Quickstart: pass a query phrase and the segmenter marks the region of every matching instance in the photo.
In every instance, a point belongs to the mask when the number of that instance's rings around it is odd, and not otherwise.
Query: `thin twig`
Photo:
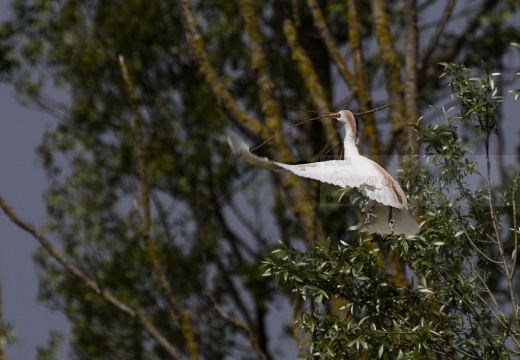
[[[322,112],[314,110],[310,110],[295,106],[283,101],[279,100],[268,88],[264,86],[264,88],[259,88],[260,90],[277,101],[281,104],[292,109],[298,110],[310,113],[319,114],[330,114],[330,112]],[[353,112],[353,115],[358,116],[359,116],[376,112],[384,109],[389,107],[391,105],[387,104],[386,105],[380,106],[374,109],[356,113]]]
[[[429,61],[433,52],[437,47],[438,42],[449,19],[450,18],[456,2],[456,0],[449,0],[444,11],[440,22],[438,22],[438,25],[431,39],[429,44],[426,48],[421,63],[421,69],[425,68],[426,65]]]
[[[298,349],[299,349],[300,354],[303,354],[302,344],[300,339],[300,335],[298,331],[297,323],[297,319],[300,315],[302,311],[303,303],[302,299],[300,297],[296,297],[293,304],[293,311],[291,315],[292,333],[296,344]]]
[[[329,117],[329,115],[323,115],[323,116],[312,118],[295,124],[283,130],[278,132],[272,136],[270,137],[259,145],[252,149],[251,151],[254,151],[261,147],[278,135],[279,135],[293,128],[308,122],[327,117]]]
[[[519,169],[515,178],[513,182],[512,197],[513,226],[514,246],[514,250],[512,255],[511,266],[511,277],[514,278],[516,270],[516,264],[518,253],[518,233],[516,217],[516,202],[515,198],[516,192],[518,188],[518,181],[520,174],[520,169]],[[517,315],[515,310],[515,319]]]
[[[462,46],[467,39],[467,34],[473,33],[478,26],[483,20],[483,15],[491,12],[499,3],[495,0],[486,0],[482,3],[478,12],[467,23],[465,28],[457,32],[460,35],[454,38],[452,42],[449,46],[445,47],[442,53],[439,57],[443,61],[447,62],[451,62],[457,55],[461,53]],[[432,63],[430,60],[430,65],[427,66],[432,69],[437,66],[437,62],[433,61]],[[466,10],[463,14],[467,13]],[[424,62],[423,65],[427,65]]]
[[[495,343],[494,336],[490,329],[485,325],[482,319],[477,311],[473,306],[470,300],[469,301],[463,291],[458,288],[455,284],[450,283],[451,278],[444,268],[439,267],[432,263],[432,265],[436,268],[438,272],[442,274],[445,280],[444,283],[453,292],[457,295],[460,300],[466,307],[467,311],[469,311],[473,317],[473,318],[479,325],[487,339],[488,343],[491,347],[496,348]]]
[[[466,237],[473,247],[484,259],[493,264],[497,265],[501,264],[501,262],[493,259],[487,255],[481,250],[479,248],[474,242],[470,236],[467,232],[466,229],[461,229],[463,230]]]
[[[353,113],[353,115],[358,116],[359,116],[376,112],[384,109],[390,107],[390,105],[388,104],[381,106],[371,110],[369,110],[362,112],[357,113]]]
[[[232,325],[244,332],[251,342],[253,347],[259,356],[264,360],[270,359],[269,355],[263,350],[262,350],[258,342],[257,337],[251,330],[248,326],[238,319],[225,312],[225,311],[218,303],[211,292],[207,287],[206,290],[206,294],[212,303],[215,309],[223,319]]]
[[[509,269],[507,262],[507,258],[505,252],[503,241],[498,225],[499,221],[495,212],[492,198],[491,181],[491,167],[489,155],[489,134],[487,134],[485,140],[486,164],[487,176],[485,180],[487,186],[488,194],[488,198],[490,209],[491,218],[497,242],[505,273],[508,286],[509,295],[513,311],[516,316],[517,312],[517,305],[515,292],[514,287],[512,274]]]
[[[328,117],[330,116],[330,112],[329,114],[309,119],[295,124],[283,130],[278,132],[254,148],[249,151],[254,151],[258,149],[264,145],[275,137],[287,131],[305,123]],[[353,115],[358,116],[359,116],[372,113],[386,108],[390,106],[387,104],[374,109],[362,112],[357,113],[353,113]],[[293,107],[293,108],[305,111],[309,111],[310,110],[306,110],[295,107]],[[338,142],[333,148],[339,144]],[[317,111],[313,111],[313,112],[318,113]]]
[[[286,102],[280,100],[271,92],[267,86],[262,87],[264,88],[260,88],[258,89],[281,104],[289,108],[309,113],[320,114],[329,114],[325,112],[321,112],[314,110],[310,110],[298,107],[290,104]]]

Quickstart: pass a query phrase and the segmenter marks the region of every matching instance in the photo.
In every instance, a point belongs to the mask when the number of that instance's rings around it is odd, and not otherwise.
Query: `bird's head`
[[[347,133],[351,133],[352,135],[357,137],[357,122],[354,116],[351,111],[345,110],[341,110],[341,111],[337,113],[333,113],[329,115],[331,118],[336,120],[344,124],[346,129]]]

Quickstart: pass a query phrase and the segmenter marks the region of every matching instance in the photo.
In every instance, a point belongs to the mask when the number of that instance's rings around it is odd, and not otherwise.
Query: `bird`
[[[408,202],[405,194],[398,182],[383,168],[375,162],[359,154],[357,146],[357,126],[355,117],[350,110],[342,110],[336,113],[331,113],[329,117],[343,124],[345,131],[345,136],[343,141],[344,151],[343,159],[292,165],[278,162],[252,154],[247,144],[240,138],[233,136],[228,137],[227,141],[232,151],[251,165],[261,168],[280,172],[286,170],[298,176],[338,186],[346,190],[357,188],[370,200],[364,209],[365,217],[364,222],[355,227],[356,231],[383,234],[412,236],[419,233],[420,229],[417,223],[407,209]]]

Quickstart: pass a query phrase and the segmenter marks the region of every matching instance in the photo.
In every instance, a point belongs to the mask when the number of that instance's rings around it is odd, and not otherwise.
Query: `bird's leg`
[[[389,214],[388,221],[390,229],[390,234],[393,235],[393,232],[394,226],[396,222],[397,221],[392,218],[392,209],[393,209],[390,205],[389,208]]]
[[[370,220],[370,217],[376,217],[377,219],[377,215],[373,214],[372,213],[376,205],[375,203],[374,205],[370,207],[366,213],[366,217],[365,224],[368,224]]]

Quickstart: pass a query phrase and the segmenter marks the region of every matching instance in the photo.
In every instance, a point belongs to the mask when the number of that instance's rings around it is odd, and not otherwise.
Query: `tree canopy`
[[[493,72],[502,72],[506,81],[516,71],[504,60],[520,32],[513,20],[519,16],[520,4],[514,0],[461,2],[399,1],[220,1],[68,1],[12,0],[13,17],[0,28],[0,75],[15,86],[21,99],[55,115],[57,121],[45,134],[38,153],[51,180],[45,198],[49,222],[40,230],[27,223],[0,198],[3,212],[43,245],[35,258],[41,272],[40,300],[66,314],[72,323],[71,350],[73,358],[250,358],[273,359],[299,351],[303,356],[328,347],[330,357],[399,356],[436,355],[455,358],[500,352],[492,337],[516,342],[516,306],[505,310],[503,304],[515,305],[516,230],[504,233],[517,218],[515,205],[505,204],[503,212],[486,203],[491,183],[482,192],[470,190],[464,177],[473,171],[459,133],[478,134],[487,151],[492,133],[500,134],[501,117]],[[300,121],[345,108],[363,112],[388,103],[390,108],[361,117],[361,151],[384,166],[400,163],[402,181],[425,226],[420,240],[388,237],[363,238],[347,229],[359,220],[356,206],[322,206],[319,184],[286,174],[271,174],[250,168],[235,160],[225,141],[227,134],[240,133],[251,144],[262,144],[257,153],[285,163],[309,162],[340,154],[341,131],[328,118],[309,122],[277,136],[272,135]],[[440,125],[427,120],[416,123],[432,103],[440,109],[453,92],[460,116],[439,109]],[[426,165],[411,155],[428,155],[442,172],[439,183],[431,183]],[[380,332],[402,329],[398,343],[379,333],[368,340],[361,337],[372,323]],[[460,331],[487,342],[491,353],[469,344]],[[481,82],[472,80],[465,69],[482,69],[482,59],[491,71],[483,71]],[[60,88],[67,98],[60,102],[49,97],[48,87]],[[393,312],[363,321],[363,316],[395,306]],[[476,313],[490,316],[480,322],[462,322]],[[457,212],[456,202],[465,200],[471,213]],[[286,287],[277,288],[272,277],[263,276],[268,268]],[[348,309],[353,312],[348,327],[339,314]],[[458,188],[461,198],[448,197],[445,188]],[[397,325],[386,323],[391,316],[406,317]],[[482,300],[498,304],[486,313]],[[354,278],[353,289],[340,287]],[[516,186],[503,199],[514,199]],[[484,265],[485,275],[470,267]],[[467,300],[466,291],[481,297]],[[335,339],[331,329],[347,337]],[[269,257],[274,249],[284,256]],[[266,257],[271,267],[261,267]],[[495,291],[505,295],[494,300]]]

